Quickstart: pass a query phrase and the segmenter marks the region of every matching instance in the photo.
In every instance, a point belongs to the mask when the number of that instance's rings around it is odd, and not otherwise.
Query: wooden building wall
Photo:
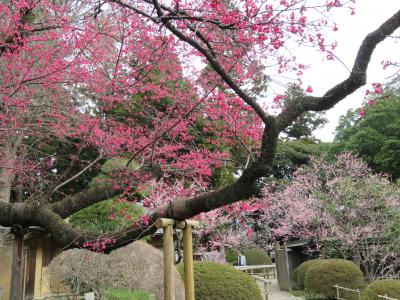
[[[23,281],[23,289],[24,299],[33,299],[54,293],[55,291],[52,285],[51,275],[48,266],[51,261],[59,252],[50,239],[40,234],[35,234],[28,237],[28,239],[24,241],[23,262],[23,272],[24,276]],[[12,245],[0,248],[0,288],[2,291],[2,295],[1,300],[9,300],[10,288],[12,256]]]
[[[0,282],[1,296],[1,300],[8,300],[9,298],[9,289],[11,281],[11,274],[12,252],[12,246],[8,245],[7,245],[0,247]]]

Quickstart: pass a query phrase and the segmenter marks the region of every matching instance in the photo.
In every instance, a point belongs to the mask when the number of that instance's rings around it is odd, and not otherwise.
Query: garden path
[[[271,279],[271,286],[272,294],[269,295],[268,300],[305,300],[302,298],[294,296],[287,292],[283,291],[281,291],[279,287],[276,279]],[[257,281],[262,291],[264,290],[264,286],[261,282]]]

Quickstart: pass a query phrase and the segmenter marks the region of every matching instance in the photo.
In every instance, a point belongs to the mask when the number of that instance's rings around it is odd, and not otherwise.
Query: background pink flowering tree
[[[252,197],[258,190],[259,180],[270,175],[279,134],[304,112],[327,110],[365,84],[367,67],[376,46],[400,27],[400,11],[396,13],[367,36],[361,44],[349,76],[320,96],[301,95],[285,102],[283,96],[275,95],[276,114],[269,114],[264,101],[266,79],[283,72],[291,72],[300,77],[306,68],[287,51],[293,45],[314,47],[329,59],[333,59],[334,42],[330,42],[325,33],[337,28],[330,18],[320,18],[337,9],[353,11],[352,2],[343,5],[340,1],[270,1],[205,1],[111,0],[102,1],[78,0],[9,0],[0,2],[0,226],[40,226],[49,233],[60,248],[83,247],[99,251],[112,251],[154,231],[154,221],[159,217],[186,219]],[[118,232],[99,235],[74,228],[64,220],[76,212],[114,196],[120,201],[147,205],[147,214],[140,220]],[[219,189],[210,184],[214,171],[232,163],[239,172],[237,178]],[[245,160],[234,159],[233,148],[244,154]],[[163,186],[171,192],[168,198],[160,198]],[[112,169],[103,166],[110,162],[116,164]]]
[[[311,239],[314,245],[309,251],[315,251],[326,257],[337,257],[350,258],[359,262],[367,275],[371,277],[399,272],[399,266],[397,262],[400,252],[398,245],[400,222],[399,218],[400,206],[400,191],[399,187],[390,183],[387,177],[379,174],[373,174],[364,162],[349,153],[344,153],[339,156],[336,162],[328,163],[320,159],[312,161],[312,165],[299,169],[294,175],[293,182],[281,189],[271,191],[273,186],[267,184],[264,188],[264,197],[261,201],[265,202],[263,217],[263,221],[270,229],[271,235],[278,239],[298,238]]]

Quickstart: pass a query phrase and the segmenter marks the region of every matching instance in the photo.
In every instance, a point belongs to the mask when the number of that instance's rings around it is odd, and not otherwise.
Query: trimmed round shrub
[[[294,280],[298,285],[300,289],[304,289],[304,283],[305,275],[308,269],[313,265],[321,262],[325,260],[321,259],[313,259],[304,262],[294,269],[293,274],[293,278]]]
[[[240,300],[262,300],[261,292],[253,278],[229,265],[223,264],[219,264],[212,262],[194,262],[195,295],[195,300],[233,300],[231,299]],[[184,274],[183,264],[182,264],[177,267],[183,279],[183,272]]]
[[[386,295],[389,297],[393,298],[400,299],[400,280],[393,280],[387,279],[385,280],[378,280],[373,282],[368,285],[362,295],[361,299],[364,300],[380,300],[377,295]]]
[[[238,258],[238,252],[235,250],[231,248],[225,248],[225,258],[226,262],[232,264],[232,265],[237,264]]]
[[[363,274],[359,267],[353,263],[353,262],[341,259],[327,259],[317,263],[315,263],[310,266],[305,274],[304,286],[307,294],[317,297],[321,299],[335,299],[336,293],[335,285],[351,289],[359,289],[365,286]],[[357,299],[357,295],[354,293],[341,291],[341,295],[348,300]]]
[[[249,249],[244,252],[244,256],[246,257],[246,264],[249,265],[263,265],[272,264],[272,260],[264,250],[257,248],[251,248],[253,249]]]

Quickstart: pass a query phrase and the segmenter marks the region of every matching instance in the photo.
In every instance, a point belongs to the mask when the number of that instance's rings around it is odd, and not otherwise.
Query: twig
[[[71,177],[67,180],[60,184],[56,187],[54,189],[52,192],[53,195],[56,191],[70,182],[74,180],[85,172],[89,169],[96,163],[101,159],[103,158],[103,154],[101,149],[99,156],[87,166],[79,172],[73,176]]]

